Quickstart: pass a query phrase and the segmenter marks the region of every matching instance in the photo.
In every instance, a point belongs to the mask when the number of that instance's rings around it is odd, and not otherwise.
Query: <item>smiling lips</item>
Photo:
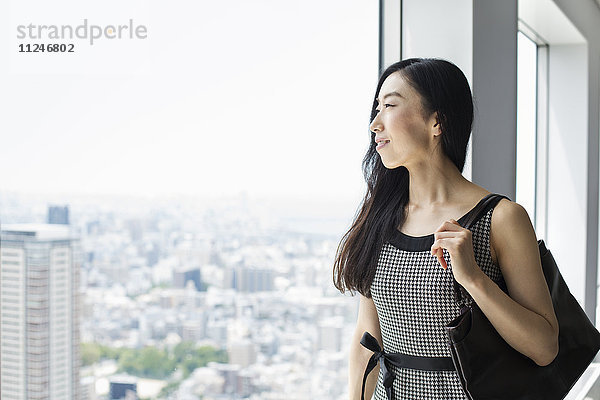
[[[379,138],[381,139],[376,139],[375,142],[378,143],[376,149],[378,150],[382,148],[388,143],[391,141],[387,139]]]

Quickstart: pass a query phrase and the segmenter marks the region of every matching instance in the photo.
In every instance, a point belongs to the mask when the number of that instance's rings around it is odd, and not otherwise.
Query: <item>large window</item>
[[[101,397],[131,389],[141,398],[298,399],[340,399],[347,388],[348,332],[356,325],[356,302],[334,290],[331,273],[336,247],[366,189],[361,170],[362,158],[370,143],[369,118],[378,75],[378,35],[379,11],[377,2],[315,1],[289,2],[236,0],[225,2],[108,2],[100,7],[73,1],[73,7],[52,8],[46,2],[0,5],[0,12],[11,24],[11,38],[28,31],[30,20],[46,35],[52,26],[73,26],[80,33],[93,26],[112,36],[116,25],[144,26],[145,40],[97,38],[94,44],[74,37],[76,53],[21,54],[11,49],[10,61],[0,66],[1,143],[0,150],[0,221],[4,224],[36,223],[69,224],[82,246],[81,275],[72,275],[41,265],[52,285],[69,281],[81,294],[81,302],[72,301],[72,325],[82,327],[62,334],[67,348],[81,348],[82,391]],[[28,307],[22,314],[42,313],[40,305],[70,298],[15,297]],[[76,358],[66,350],[55,359]],[[26,359],[27,349],[23,348],[19,359]],[[57,326],[50,317],[50,331]]]
[[[526,209],[536,231],[538,239],[547,239],[547,225],[548,155],[548,44],[523,21],[519,21],[519,30],[517,37],[517,139],[516,156],[517,160],[516,173],[516,201]]]
[[[537,68],[537,44],[519,30],[518,35],[517,106],[517,156],[516,201],[526,209],[533,223],[535,224],[536,175],[536,128]]]

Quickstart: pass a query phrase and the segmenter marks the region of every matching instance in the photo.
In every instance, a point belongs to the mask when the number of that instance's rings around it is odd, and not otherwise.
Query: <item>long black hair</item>
[[[334,286],[343,293],[347,290],[359,292],[366,297],[371,297],[370,287],[375,274],[379,253],[383,245],[404,222],[409,193],[409,171],[403,166],[392,169],[384,167],[374,141],[375,133],[369,130],[370,143],[362,164],[363,173],[367,186],[367,191],[351,226],[342,238],[338,246],[333,269]],[[454,64],[446,60],[430,58],[410,58],[395,63],[386,68],[379,78],[370,115],[370,124],[376,116],[377,99],[383,82],[392,73],[399,72],[409,85],[419,93],[426,118],[436,111],[441,130],[442,154],[448,157],[462,174],[464,166],[468,144],[473,122],[473,99],[467,79],[461,70]]]

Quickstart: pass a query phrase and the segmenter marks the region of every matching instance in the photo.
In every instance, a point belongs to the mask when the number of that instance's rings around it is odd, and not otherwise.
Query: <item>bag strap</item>
[[[462,227],[471,230],[471,228],[484,212],[487,212],[490,208],[494,206],[503,198],[510,200],[507,196],[496,193],[491,193],[473,209],[473,212],[469,215]],[[472,298],[469,293],[453,277],[454,295],[455,301],[461,306],[461,310],[464,310],[468,301],[473,299]]]
[[[468,217],[465,222],[463,226],[464,228],[471,229],[471,227],[480,217],[482,213],[488,211],[488,206],[493,203],[494,206],[498,202],[503,198],[510,200],[507,196],[500,194],[495,193],[491,193],[485,197],[483,201],[478,204],[473,210],[473,211]]]

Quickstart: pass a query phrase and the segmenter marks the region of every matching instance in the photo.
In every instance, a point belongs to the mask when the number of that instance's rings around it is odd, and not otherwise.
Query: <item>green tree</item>
[[[135,349],[123,349],[118,359],[118,363],[119,369],[133,375],[138,375],[140,371],[138,367],[137,358]]]
[[[158,349],[155,347],[144,347],[139,354],[138,361],[143,373],[146,377],[163,379],[169,376],[172,372],[174,368],[174,364],[173,360],[165,350]]]
[[[148,378],[159,379],[165,379],[172,373],[175,365],[171,356],[164,350],[154,347],[148,346],[141,349],[124,349],[119,358],[119,369],[132,375]]]
[[[197,347],[193,342],[185,341],[175,346],[172,351],[155,347],[148,346],[141,349],[123,348],[114,348],[94,343],[82,343],[81,348],[82,363],[87,366],[103,359],[110,359],[117,360],[120,373],[124,372],[136,376],[157,379],[165,379],[171,376],[175,370],[180,369],[185,380],[196,368],[206,366],[210,361],[227,362],[227,356],[225,350],[218,350],[209,346],[203,346]],[[170,388],[177,387],[178,383],[174,385],[169,384]]]
[[[80,348],[80,352],[82,364],[85,366],[91,365],[95,363],[101,359],[102,353],[100,346],[94,343],[81,343]]]

